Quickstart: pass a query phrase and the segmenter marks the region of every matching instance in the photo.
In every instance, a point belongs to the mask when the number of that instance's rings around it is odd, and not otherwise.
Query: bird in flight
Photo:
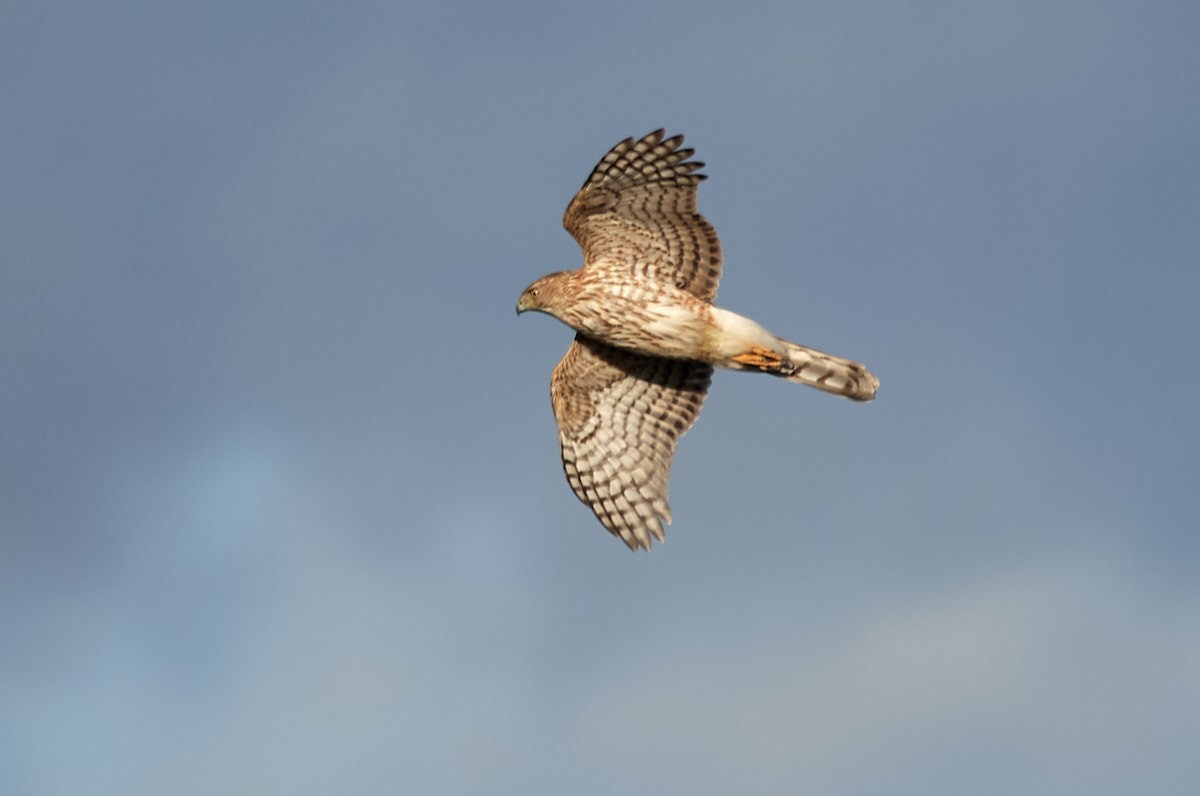
[[[871,401],[880,382],[862,364],[781,339],[752,320],[713,305],[722,267],[721,247],[713,227],[695,210],[702,162],[689,160],[695,150],[682,148],[683,135],[666,138],[661,128],[640,139],[621,140],[600,160],[566,209],[562,223],[583,250],[582,268],[548,274],[529,285],[518,298],[516,312],[539,311],[555,317],[576,331],[575,339],[551,375],[551,401],[558,428],[563,468],[572,490],[608,530],[633,550],[651,548],[651,538],[664,541],[663,522],[669,523],[668,478],[677,440],[696,422],[715,367],[765,373],[859,401]]]

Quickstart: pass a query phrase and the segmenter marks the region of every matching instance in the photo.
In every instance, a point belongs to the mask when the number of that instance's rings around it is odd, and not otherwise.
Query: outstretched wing
[[[664,140],[662,128],[635,142],[631,137],[619,143],[602,158],[566,209],[563,224],[584,251],[584,270],[634,269],[636,273],[674,285],[706,301],[714,300],[721,273],[721,248],[714,229],[696,211],[696,187],[706,176],[694,172],[705,164],[687,160],[694,150],[681,148],[682,134]]]
[[[579,334],[551,375],[551,400],[557,422],[565,476],[576,495],[592,509],[602,524],[634,550],[651,547],[651,536],[664,541],[662,521],[670,522],[671,516],[667,500],[669,471],[677,441],[697,420],[714,368],[697,362],[653,358],[618,349]]]

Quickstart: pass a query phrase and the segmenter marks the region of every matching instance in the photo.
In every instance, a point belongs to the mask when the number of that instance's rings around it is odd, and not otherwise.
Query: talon
[[[748,351],[732,356],[731,360],[743,365],[765,371],[780,371],[783,365],[783,358],[777,353],[769,349],[754,347]]]

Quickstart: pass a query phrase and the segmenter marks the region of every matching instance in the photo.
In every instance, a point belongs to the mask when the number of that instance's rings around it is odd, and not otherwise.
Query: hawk
[[[555,317],[576,331],[575,339],[551,375],[551,401],[558,428],[563,468],[572,490],[608,530],[633,550],[651,548],[651,537],[664,542],[663,522],[669,523],[668,478],[677,441],[697,420],[715,367],[766,373],[859,401],[872,400],[880,382],[863,365],[781,339],[752,320],[713,305],[723,262],[716,232],[696,210],[696,186],[707,177],[696,172],[705,164],[690,159],[695,150],[682,148],[683,135],[666,138],[661,128],[636,141],[627,137],[604,155],[565,210],[563,225],[583,249],[583,266],[578,270],[553,273],[535,281],[520,294],[516,312],[539,311]]]

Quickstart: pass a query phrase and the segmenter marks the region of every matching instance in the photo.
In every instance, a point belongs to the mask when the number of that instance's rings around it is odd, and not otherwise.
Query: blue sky
[[[1200,775],[1200,609],[1194,358],[1200,334],[1200,112],[1196,6],[1186,3],[526,3],[63,3],[9,7],[0,26],[0,209],[0,418],[0,791],[15,793],[1063,793],[1190,793]],[[862,406],[770,379],[720,372],[699,423],[681,443],[672,478],[673,527],[651,555],[632,555],[577,503],[560,474],[547,377],[572,335],[550,318],[513,316],[516,295],[534,277],[579,263],[578,250],[558,223],[565,203],[609,145],[660,126],[683,134],[708,166],[699,206],[721,235],[727,262],[720,302],[792,339],[866,362],[883,382],[877,402]]]

